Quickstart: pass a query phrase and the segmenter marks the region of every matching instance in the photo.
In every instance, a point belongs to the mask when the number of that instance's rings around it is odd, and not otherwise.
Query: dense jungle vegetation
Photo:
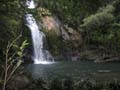
[[[46,1],[41,1],[42,5],[46,8],[50,8],[49,9],[53,14],[57,15],[62,22],[63,24],[67,24],[70,27],[75,28],[73,29],[81,33],[83,37],[84,45],[88,47],[95,48],[93,49],[99,48],[103,48],[105,51],[108,50],[115,52],[119,52],[119,39],[120,41],[119,34],[119,13],[119,0],[82,0],[60,0],[56,1],[54,0],[50,1],[48,0],[44,0]]]
[[[40,11],[40,7],[47,9],[52,14],[49,14],[55,16],[59,19],[62,24],[60,25],[62,26],[66,25],[79,33],[82,37],[82,44],[81,44],[76,47],[73,45],[72,41],[65,41],[59,36],[45,32],[47,37],[49,50],[51,51],[53,55],[58,55],[62,53],[66,50],[70,52],[71,51],[75,51],[76,49],[81,52],[81,50],[83,51],[87,49],[100,51],[102,53],[113,54],[119,58],[120,48],[120,0],[34,0],[37,4],[37,9],[35,10],[27,10],[21,2],[25,0],[0,0],[0,85],[4,85],[4,89],[2,90],[5,90],[5,86],[7,82],[8,81],[9,81],[12,75],[16,73],[17,68],[22,64],[25,51],[26,50],[32,47],[31,41],[31,37],[29,29],[25,26],[24,17],[25,13],[29,12],[33,14],[37,18],[38,22],[41,20],[39,13],[44,16],[44,12]],[[117,89],[108,89],[110,90],[119,90]],[[90,89],[81,89],[84,90],[92,90]],[[59,90],[57,89],[49,89],[52,90]],[[66,90],[73,90],[71,89],[63,89]],[[40,89],[43,90],[49,90],[47,89]],[[3,76],[7,74],[7,76]],[[74,89],[77,90],[79,89]]]
[[[119,47],[120,41],[119,32],[120,34],[119,25],[119,7],[119,0],[93,0],[67,0],[56,0],[58,1],[53,0],[49,1],[49,0],[42,1],[36,0],[37,4],[38,2],[38,8],[36,12],[36,10],[32,11],[29,10],[28,12],[34,13],[37,19],[39,17],[37,13],[39,9],[39,7],[47,8],[52,14],[52,15],[56,15],[60,20],[62,23],[62,25],[68,25],[68,26],[73,28],[74,30],[79,32],[82,36],[83,40],[82,45],[76,48],[80,49],[85,48],[83,47],[98,49],[103,49],[104,51],[113,52],[118,54],[120,50],[120,45]],[[0,57],[3,58],[4,53],[3,53],[8,43],[8,41],[11,41],[21,34],[24,39],[20,39],[17,43],[18,45],[26,39],[31,43],[30,38],[30,32],[24,25],[24,13],[26,13],[27,9],[22,6],[19,0],[15,0],[13,1],[9,0],[5,0],[0,2],[0,30],[0,46],[1,52]],[[61,49],[60,42],[58,42],[62,39],[58,38],[59,40],[54,39],[50,39],[50,45],[52,52],[56,51],[60,52],[60,50],[56,50],[53,48],[59,49]],[[70,48],[71,46],[68,42],[66,46]],[[54,43],[56,44],[53,47],[51,44]],[[41,11],[41,13],[45,13],[43,12]]]

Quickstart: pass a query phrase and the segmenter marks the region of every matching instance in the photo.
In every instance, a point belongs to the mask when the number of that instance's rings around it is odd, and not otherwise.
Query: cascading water
[[[27,24],[26,22],[26,24],[29,28],[31,31],[32,38],[34,50],[34,63],[37,64],[48,64],[53,63],[53,59],[54,60],[50,53],[48,52],[50,51],[44,50],[43,45],[43,38],[45,37],[44,33],[40,31],[41,27],[37,25],[37,23],[35,19],[32,15],[33,14],[26,14],[25,16]],[[29,9],[34,9],[35,7],[34,1],[32,0],[28,0],[26,4],[27,5]]]
[[[35,4],[33,0],[27,0],[26,2],[27,8],[32,9],[34,9],[35,8]]]

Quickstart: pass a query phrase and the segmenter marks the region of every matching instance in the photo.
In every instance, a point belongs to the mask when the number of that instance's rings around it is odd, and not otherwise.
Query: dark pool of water
[[[89,61],[78,61],[80,62],[76,61],[78,62],[57,62],[53,64],[41,65],[43,64],[33,64],[25,65],[25,70],[29,72],[30,72],[30,73],[34,79],[41,78],[41,77],[47,79],[51,79],[57,77],[59,78],[72,77],[72,78],[77,80],[82,79],[88,79],[86,78],[101,81],[111,80],[115,79],[120,80],[120,63],[96,63]]]

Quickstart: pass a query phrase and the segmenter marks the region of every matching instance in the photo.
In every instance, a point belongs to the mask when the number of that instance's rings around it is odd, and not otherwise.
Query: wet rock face
[[[60,36],[60,29],[59,28],[60,24],[57,18],[52,16],[44,16],[43,18],[42,16],[43,27],[47,30],[49,31],[54,30],[58,36],[59,34]]]
[[[68,31],[70,38],[70,40],[72,40],[74,44],[75,47],[79,47],[82,43],[82,38],[81,34],[71,28],[69,28]]]
[[[82,37],[80,33],[75,30],[71,28],[66,25],[61,26],[61,22],[60,21],[57,17],[49,16],[45,16],[43,17],[42,18],[43,28],[49,31],[49,32],[53,30],[55,31],[56,35],[60,36],[61,35],[63,36],[61,37],[65,40],[69,41],[73,41],[76,47],[78,45],[76,44],[81,44],[82,42]]]
[[[23,57],[24,63],[33,63],[33,47],[31,46],[29,47],[27,47],[24,51]]]

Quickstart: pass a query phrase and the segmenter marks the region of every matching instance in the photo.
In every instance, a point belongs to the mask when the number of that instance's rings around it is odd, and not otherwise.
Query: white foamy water
[[[34,9],[35,8],[35,4],[33,0],[27,0],[26,2],[27,8],[32,9]]]

